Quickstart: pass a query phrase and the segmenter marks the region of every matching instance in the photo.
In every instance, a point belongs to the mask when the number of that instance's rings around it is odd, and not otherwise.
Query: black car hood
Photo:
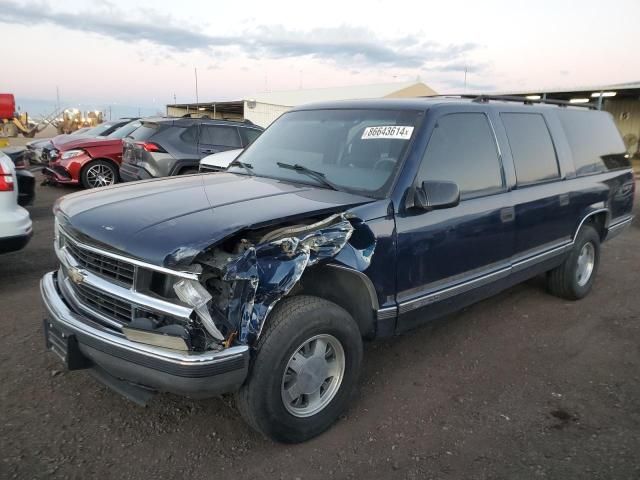
[[[61,198],[55,206],[56,214],[67,230],[80,239],[159,266],[179,268],[186,268],[202,250],[217,243],[243,229],[279,224],[287,220],[340,211],[374,201],[369,198],[303,184],[296,184],[268,178],[226,173],[196,175],[118,185],[113,187],[76,193]]]

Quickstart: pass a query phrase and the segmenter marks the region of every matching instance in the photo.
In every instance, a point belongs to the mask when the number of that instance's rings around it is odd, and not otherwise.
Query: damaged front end
[[[291,292],[307,268],[320,262],[332,259],[363,271],[369,264],[375,248],[375,237],[369,228],[359,219],[343,214],[335,214],[320,220],[314,219],[278,228],[245,231],[218,245],[209,248],[196,257],[194,263],[200,271],[199,280],[181,279],[172,286],[179,300],[192,307],[197,317],[190,331],[204,333],[206,339],[188,342],[198,350],[229,347],[234,344],[253,345],[259,336],[269,313],[279,300]]]

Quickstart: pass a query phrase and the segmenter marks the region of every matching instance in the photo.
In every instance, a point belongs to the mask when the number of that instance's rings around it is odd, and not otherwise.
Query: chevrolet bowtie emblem
[[[71,266],[68,270],[68,276],[71,281],[75,284],[79,284],[83,283],[85,276],[84,272],[76,268],[72,267]]]

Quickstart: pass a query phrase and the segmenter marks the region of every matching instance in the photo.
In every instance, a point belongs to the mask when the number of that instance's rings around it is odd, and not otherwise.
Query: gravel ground
[[[42,274],[56,267],[52,245],[52,202],[69,189],[39,186],[36,203],[31,209],[35,234],[26,250],[0,257],[0,443],[0,478],[210,478],[214,477],[308,479],[345,478],[640,479],[640,255],[640,225],[637,219],[630,230],[605,245],[594,291],[582,302],[569,302],[547,295],[539,278],[516,287],[453,316],[398,338],[366,344],[361,386],[350,410],[332,429],[312,441],[296,446],[277,445],[258,436],[241,421],[229,398],[196,401],[158,394],[145,409],[134,405],[96,382],[87,372],[63,372],[57,358],[44,350],[41,326],[43,315],[37,283]]]

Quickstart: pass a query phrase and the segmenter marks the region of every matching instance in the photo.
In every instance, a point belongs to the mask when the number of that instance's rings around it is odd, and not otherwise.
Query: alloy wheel
[[[282,400],[287,411],[295,417],[309,417],[321,411],[328,405],[338,392],[345,372],[345,354],[341,343],[333,335],[324,334],[315,336],[301,344],[294,352],[290,358],[284,371],[281,388]]]
[[[94,165],[89,168],[86,173],[87,182],[91,188],[113,185],[115,182],[115,175],[112,169],[105,165],[99,164],[98,165]]]

